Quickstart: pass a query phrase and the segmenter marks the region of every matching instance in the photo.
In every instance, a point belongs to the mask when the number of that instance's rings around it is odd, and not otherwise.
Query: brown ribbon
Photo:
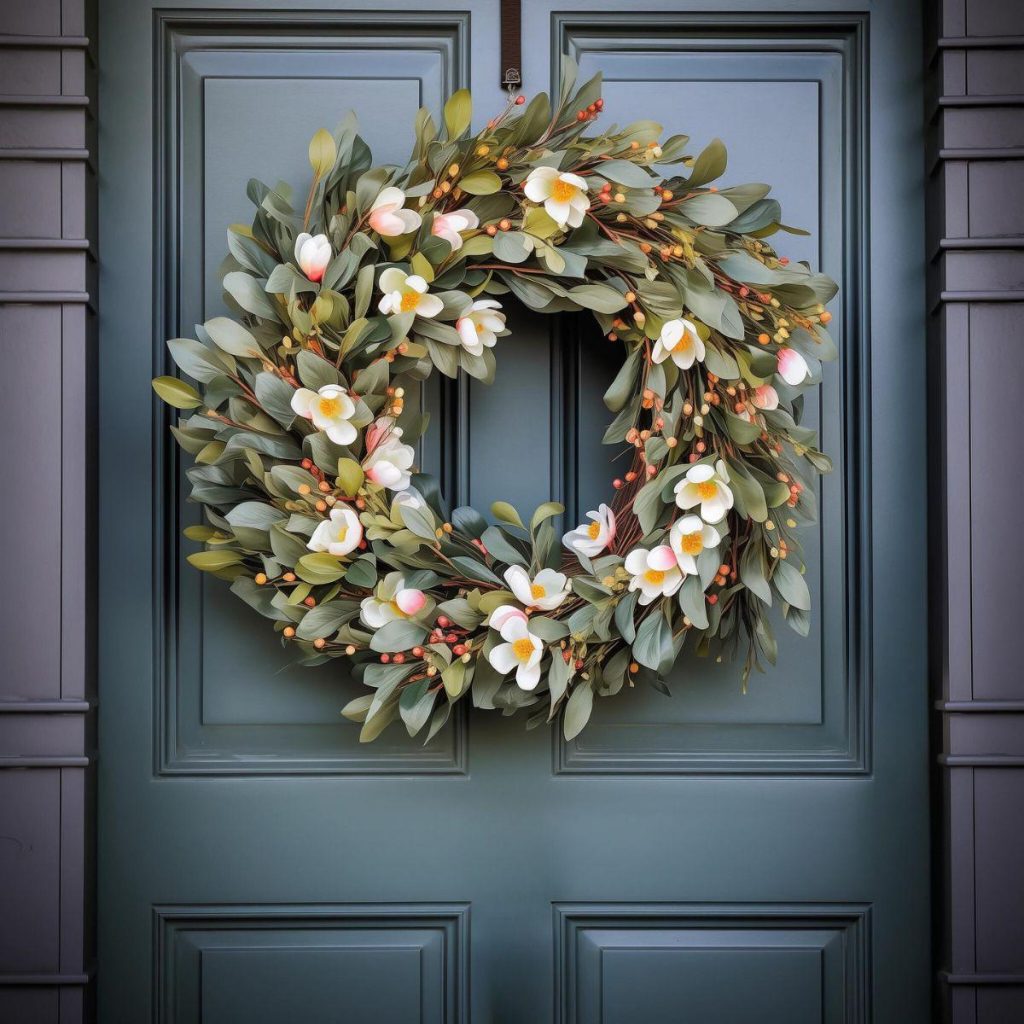
[[[500,33],[501,85],[505,88],[520,88],[522,84],[521,55],[521,0],[500,0]]]

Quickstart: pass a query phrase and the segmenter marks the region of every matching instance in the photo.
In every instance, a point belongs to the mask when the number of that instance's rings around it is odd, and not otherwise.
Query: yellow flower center
[[[514,655],[521,662],[527,662],[534,653],[534,646],[532,640],[526,637],[515,640],[511,643]]]
[[[717,493],[717,485],[712,481],[704,481],[696,484],[697,493],[701,501],[708,501],[715,497]]]
[[[691,340],[688,334],[684,333],[680,338],[677,343],[676,347],[680,348],[687,349],[691,347]]]
[[[477,333],[482,333],[485,329],[483,324],[482,323],[478,323],[475,325]]]
[[[414,311],[417,307],[421,298],[421,293],[414,290],[410,290],[403,293],[400,306],[402,312],[407,312]]]
[[[552,198],[561,203],[569,202],[578,192],[577,187],[570,183],[557,178],[552,185]]]
[[[647,569],[644,574],[644,579],[650,584],[659,586],[663,584],[667,573],[664,571],[653,569]]]
[[[400,608],[395,600],[391,600],[389,604],[394,613],[398,616],[402,618],[407,618],[406,613]]]
[[[596,540],[600,534],[601,528],[601,524],[597,521],[592,521],[588,527],[587,530],[588,535],[591,540]]]
[[[348,525],[343,523],[336,528],[336,541],[340,543],[344,543],[348,530]]]
[[[698,555],[703,549],[703,540],[701,531],[683,535],[681,539],[681,548],[684,553],[690,555]]]
[[[320,415],[326,418],[333,418],[338,416],[341,410],[341,402],[339,398],[335,397],[320,397],[318,405]]]
[[[532,597],[535,599],[539,599],[544,597],[546,592],[543,586],[536,583],[532,583],[530,588]]]

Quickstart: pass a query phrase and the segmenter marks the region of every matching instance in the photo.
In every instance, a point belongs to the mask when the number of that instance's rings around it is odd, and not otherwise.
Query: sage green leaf
[[[387,623],[379,629],[375,631],[370,642],[371,649],[381,653],[393,653],[406,651],[422,643],[427,635],[427,629],[413,622],[405,620],[395,620]]]
[[[529,631],[546,642],[551,643],[559,641],[569,635],[569,627],[563,622],[544,616],[532,616],[529,622]]]
[[[492,171],[480,170],[465,176],[458,181],[458,186],[469,195],[480,196],[493,194],[501,191],[502,183],[500,177]]]
[[[233,369],[233,360],[230,366],[226,365],[217,353],[194,339],[180,338],[169,340],[166,345],[176,365],[186,374],[196,380],[207,383],[224,374],[226,370]]]
[[[262,408],[285,429],[290,429],[296,415],[291,407],[291,400],[295,393],[295,389],[275,374],[263,371],[255,377],[254,390]]]
[[[261,353],[259,346],[251,333],[238,322],[226,317],[217,317],[204,322],[203,326],[212,340],[218,347],[232,355],[240,357],[251,358],[259,357]]]
[[[598,173],[612,181],[631,188],[651,188],[656,179],[642,167],[629,161],[619,159],[600,163],[596,168]]]
[[[633,657],[638,663],[659,673],[668,668],[672,663],[674,656],[671,630],[664,614],[657,608],[644,618],[637,630],[632,646]]]
[[[337,385],[341,383],[342,378],[337,368],[331,363],[312,352],[307,350],[301,350],[296,357],[296,366],[300,380],[305,387],[315,391],[327,385]]]
[[[695,224],[713,227],[728,225],[737,215],[736,207],[726,198],[719,193],[702,193],[680,203],[676,209]]]
[[[166,403],[178,409],[188,409],[195,408],[203,404],[203,399],[191,385],[177,378],[169,376],[163,376],[153,379],[152,384],[154,392]]]
[[[552,650],[548,676],[548,681],[551,703],[551,713],[553,714],[558,703],[564,695],[572,675],[572,668],[563,656],[561,650]]]
[[[345,576],[345,568],[339,561],[337,557],[324,552],[304,554],[296,563],[295,570],[298,576],[306,582],[316,585],[329,584],[337,581]]]
[[[272,505],[258,501],[245,501],[229,510],[225,518],[234,527],[250,527],[259,530],[268,530],[272,525],[285,519],[286,513]]]
[[[272,301],[258,280],[249,274],[239,271],[233,271],[224,276],[223,285],[225,289],[243,310],[267,320],[279,321],[278,313]]]
[[[428,720],[436,699],[436,693],[430,691],[431,680],[427,679],[422,679],[403,688],[399,700],[399,712],[410,736],[414,736],[421,730]]]
[[[766,604],[770,606],[772,602],[771,590],[766,575],[766,567],[763,550],[757,542],[749,542],[745,548],[740,558],[739,571],[741,582],[756,596]]]
[[[353,459],[341,458],[337,464],[337,478],[344,493],[349,497],[353,497],[357,494],[365,479],[365,475],[361,465]]]
[[[727,150],[721,139],[715,137],[702,151],[695,160],[690,176],[686,183],[688,188],[692,189],[717,179],[724,173],[727,165]]]
[[[521,528],[525,528],[517,511],[511,504],[503,501],[497,501],[491,504],[491,512],[499,520]]]
[[[639,591],[631,591],[622,596],[616,605],[614,615],[614,620],[619,633],[627,643],[632,643],[636,635],[636,630],[634,622],[634,613],[639,596]]]
[[[232,550],[213,550],[193,553],[187,556],[188,562],[194,567],[202,571],[215,572],[240,563],[243,558],[239,552]]]
[[[456,556],[451,559],[453,563],[468,579],[501,585],[502,581],[493,572],[480,562],[468,556]]]
[[[309,159],[315,178],[322,178],[333,170],[337,154],[336,146],[333,136],[324,129],[319,129],[311,139],[308,152]]]
[[[312,608],[306,612],[296,629],[296,634],[300,639],[309,640],[320,638],[328,638],[338,631],[343,622],[352,617],[353,612],[350,604],[341,602],[329,602]]]
[[[461,137],[468,128],[472,117],[472,101],[470,91],[466,89],[460,89],[454,93],[445,104],[443,113],[449,141],[453,141]]]
[[[809,611],[811,606],[809,590],[804,576],[792,565],[786,561],[781,560],[776,563],[772,578],[772,582],[778,592],[785,602],[794,608],[804,611]]]
[[[609,411],[616,412],[621,410],[635,393],[635,383],[642,356],[641,347],[636,347],[628,355],[612,383],[604,394],[604,402]]]
[[[493,255],[499,261],[510,264],[518,264],[524,262],[532,252],[532,246],[527,236],[521,232],[515,231],[499,231],[493,238]]]
[[[563,716],[563,734],[567,741],[574,739],[585,727],[591,715],[593,706],[593,691],[590,686],[584,683],[580,683],[572,689]]]
[[[687,575],[678,593],[678,601],[681,609],[695,627],[699,629],[707,629],[708,621],[706,597],[699,576],[693,575]]]
[[[624,308],[627,304],[624,294],[607,285],[599,284],[589,284],[576,286],[568,290],[568,296],[582,307],[598,312],[608,314],[614,313]]]

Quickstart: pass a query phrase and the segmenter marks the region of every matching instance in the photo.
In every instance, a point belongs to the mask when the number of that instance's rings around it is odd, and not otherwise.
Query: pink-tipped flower
[[[512,605],[501,605],[492,611],[489,621],[489,625],[496,630],[500,631],[505,624],[511,619],[518,618],[527,621],[527,617],[524,611]]]
[[[797,386],[810,377],[810,370],[806,361],[800,353],[790,348],[784,348],[779,351],[777,359],[778,373],[789,386]]]
[[[395,237],[410,233],[418,229],[421,223],[421,217],[416,211],[403,209],[406,199],[405,192],[394,186],[389,186],[381,191],[372,205],[368,220],[372,229],[382,236]]]
[[[395,603],[402,613],[411,617],[421,612],[427,603],[427,596],[423,591],[411,588],[399,589],[394,598]]]
[[[431,226],[431,234],[442,238],[449,243],[453,251],[460,249],[463,243],[461,233],[479,227],[479,220],[476,214],[469,210],[458,210],[445,214],[436,214]]]
[[[307,233],[302,233],[296,239],[294,252],[296,260],[300,268],[310,281],[319,282],[323,279],[325,271],[331,259],[331,247],[326,235],[320,234],[313,236]]]
[[[777,391],[770,385],[765,384],[756,388],[754,394],[752,401],[756,408],[769,411],[777,409],[779,404],[779,397]]]

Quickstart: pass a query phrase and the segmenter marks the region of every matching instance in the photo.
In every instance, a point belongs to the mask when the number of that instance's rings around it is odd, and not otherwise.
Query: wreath
[[[470,135],[471,95],[460,90],[445,104],[441,129],[426,109],[415,117],[415,146],[407,166],[375,166],[350,114],[333,134],[320,129],[309,144],[312,184],[303,208],[295,206],[288,186],[247,185],[256,213],[251,227],[229,227],[225,299],[236,315],[208,319],[191,338],[167,342],[176,365],[199,386],[165,375],[152,382],[160,399],[189,413],[170,429],[196,463],[186,472],[206,520],[183,531],[205,548],[187,557],[192,566],[225,580],[311,665],[342,657],[370,690],[342,709],[369,741],[398,717],[412,734],[435,735],[463,697],[482,708],[529,712],[528,726],[561,715],[567,739],[580,733],[595,701],[641,679],[659,689],[688,637],[701,655],[745,645],[744,677],[776,656],[769,608],[776,603],[791,628],[807,634],[810,604],[796,531],[816,516],[812,473],[831,469],[810,428],[801,426],[802,394],[820,380],[820,360],[835,357],[824,304],[837,292],[833,280],[780,256],[766,239],[785,225],[767,184],[715,187],[726,166],[726,148],[716,139],[693,159],[681,134],[660,142],[661,126],[647,120],[595,134],[587,132],[603,110],[599,75],[579,88],[570,62],[557,99],[516,97],[476,135]],[[592,310],[607,341],[623,347],[623,364],[603,399],[614,416],[602,440],[626,452],[629,468],[613,481],[610,498],[558,541],[559,504],[547,501],[525,521],[510,504],[497,502],[490,522],[472,508],[448,508],[434,479],[416,471],[414,446],[428,420],[405,390],[434,372],[493,380],[498,339],[508,334],[502,302],[509,295],[541,313]],[[668,164],[683,168],[666,178],[654,168]]]

